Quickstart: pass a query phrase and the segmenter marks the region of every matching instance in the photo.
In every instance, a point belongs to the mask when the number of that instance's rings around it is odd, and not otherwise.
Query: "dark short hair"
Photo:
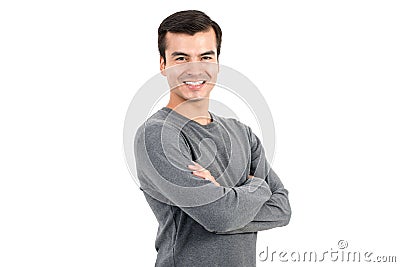
[[[207,15],[203,12],[196,10],[186,10],[177,12],[169,16],[163,20],[158,29],[158,47],[160,55],[165,60],[165,56],[166,42],[165,37],[167,32],[176,33],[185,33],[191,35],[193,35],[199,32],[203,32],[208,31],[211,27],[214,31],[216,35],[217,55],[217,59],[220,53],[222,37],[222,33],[221,29],[218,24],[214,21]]]

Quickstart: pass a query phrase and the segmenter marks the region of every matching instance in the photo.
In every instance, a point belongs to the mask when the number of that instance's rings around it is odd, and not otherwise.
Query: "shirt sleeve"
[[[253,179],[257,177],[263,178],[269,186],[272,193],[270,197],[262,206],[252,221],[244,227],[225,232],[217,232],[220,234],[233,234],[251,232],[255,232],[264,230],[268,230],[273,228],[287,225],[289,223],[291,216],[291,208],[288,196],[288,190],[286,189],[278,176],[268,163],[266,158],[264,149],[259,138],[252,132],[250,127],[248,127],[249,133],[249,139],[251,143],[251,162],[250,175],[254,175]]]
[[[135,137],[134,147],[137,173],[139,178],[141,188],[143,192],[165,203],[179,207],[207,230],[211,232],[226,232],[242,228],[251,222],[259,212],[263,205],[270,197],[272,193],[264,179],[259,178],[249,179],[241,186],[231,188],[214,185],[212,182],[193,175],[187,166],[193,163],[190,149],[186,140],[175,126],[164,123],[148,123],[139,129]]]

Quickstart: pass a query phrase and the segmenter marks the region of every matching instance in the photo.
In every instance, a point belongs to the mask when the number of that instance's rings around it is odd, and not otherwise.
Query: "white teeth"
[[[183,83],[190,85],[199,85],[204,83],[206,81],[198,81],[194,82],[190,81],[187,81]]]

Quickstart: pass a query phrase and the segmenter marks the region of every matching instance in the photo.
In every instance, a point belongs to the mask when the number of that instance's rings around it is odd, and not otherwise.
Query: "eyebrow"
[[[174,57],[177,56],[185,56],[189,57],[189,55],[183,52],[182,52],[176,51],[178,52],[174,52],[170,55]],[[200,54],[200,56],[211,55],[215,55],[215,52],[211,50],[205,52]]]
[[[199,55],[202,55],[200,56],[211,55],[215,55],[215,52],[211,50],[206,52],[205,52]]]

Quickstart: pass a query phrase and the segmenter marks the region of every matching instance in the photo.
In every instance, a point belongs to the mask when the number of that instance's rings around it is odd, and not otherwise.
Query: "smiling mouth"
[[[185,84],[187,88],[191,90],[195,90],[197,91],[203,88],[203,87],[206,83],[206,81],[204,80],[200,80],[198,81],[184,81],[183,84]]]
[[[187,85],[196,86],[201,85],[206,83],[206,81],[204,80],[202,81],[184,81],[183,83]]]

